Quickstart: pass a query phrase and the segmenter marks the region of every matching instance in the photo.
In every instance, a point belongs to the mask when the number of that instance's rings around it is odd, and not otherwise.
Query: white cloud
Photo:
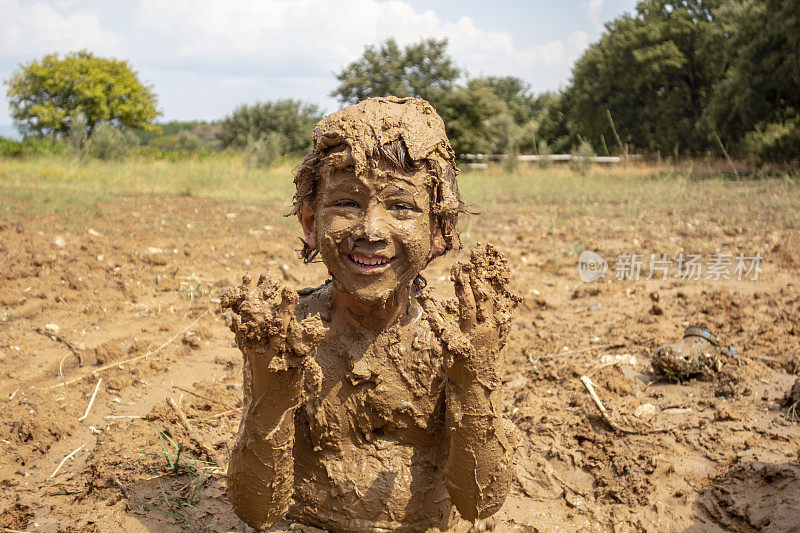
[[[603,6],[604,0],[587,0],[586,3],[587,14],[589,19],[594,25],[599,26],[601,25],[600,14]]]
[[[466,15],[453,22],[443,22],[433,10],[416,11],[406,0],[356,0],[348,2],[332,2],[308,0],[176,0],[166,3],[156,0],[141,0],[136,10],[135,23],[139,27],[140,47],[151,47],[154,60],[162,62],[162,68],[180,65],[184,68],[203,69],[243,77],[250,75],[293,76],[316,76],[337,71],[361,55],[365,45],[378,44],[392,36],[403,46],[427,37],[448,38],[449,54],[472,74],[516,75],[528,79],[534,78],[540,69],[553,70],[552,77],[565,78],[573,61],[587,44],[588,38],[584,32],[574,32],[565,40],[556,40],[525,49],[519,48],[508,31],[486,31]],[[326,93],[336,85],[332,77]],[[552,79],[544,83],[552,88]]]
[[[456,20],[443,20],[433,9],[417,10],[406,0],[355,0],[344,2],[315,0],[137,0],[124,4],[67,0],[27,2],[23,0],[0,0],[0,77],[7,78],[14,63],[29,61],[50,52],[64,52],[86,48],[98,54],[128,59],[144,81],[154,85],[166,118],[219,118],[241,103],[292,96],[321,104],[330,111],[336,104],[328,95],[338,84],[332,74],[362,55],[365,45],[377,45],[392,36],[403,46],[430,37],[449,39],[448,54],[472,75],[515,75],[531,82],[535,91],[556,88],[568,78],[572,64],[589,42],[588,34],[577,30],[564,38],[522,47],[507,30],[491,31],[481,26],[480,19],[463,16]],[[583,0],[589,13],[599,13],[603,0]],[[0,113],[0,124],[9,121]]]
[[[13,0],[0,0],[0,13],[4,13],[0,20],[0,57],[21,62],[29,61],[47,53],[58,52],[66,52],[85,48],[101,54],[113,54],[120,52],[123,42],[122,37],[101,25],[97,12],[90,10],[80,9],[65,15],[43,2],[32,3]]]

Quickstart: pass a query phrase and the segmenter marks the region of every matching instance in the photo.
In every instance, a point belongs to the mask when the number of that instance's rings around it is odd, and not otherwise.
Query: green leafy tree
[[[708,113],[712,123],[726,141],[739,144],[741,149],[762,161],[786,161],[799,158],[800,148],[800,0],[732,0],[718,10],[718,34],[724,43],[724,50],[729,60],[724,79],[716,85]]]
[[[57,54],[50,54],[41,59],[20,66],[6,82],[11,116],[21,134],[43,136],[63,136],[69,133],[71,121],[80,115],[84,117],[87,135],[91,135],[97,125],[106,124],[116,127],[153,129],[152,120],[160,114],[157,108],[157,97],[151,88],[142,83],[126,61],[98,57],[87,51],[71,52],[61,59]]]
[[[481,79],[474,79],[467,82],[466,86],[453,89],[444,95],[438,110],[446,125],[448,137],[456,154],[474,153],[495,153],[506,131],[513,124],[513,120],[504,101],[498,96],[493,87]]]
[[[252,105],[241,105],[233,113],[222,120],[217,135],[224,148],[244,149],[250,146],[268,146],[272,161],[275,151],[280,155],[300,155],[310,148],[312,131],[316,123],[323,117],[318,106],[291,99],[284,99],[271,102],[256,103]]]
[[[550,155],[554,153],[560,153],[567,152],[579,142],[577,135],[571,132],[567,120],[567,111],[563,94],[559,92],[544,92],[536,96],[537,106],[542,110],[537,122],[534,134],[536,141],[534,153],[541,155]]]
[[[601,145],[601,136],[608,139],[612,134],[606,111],[610,110],[622,139],[641,149],[669,151],[678,150],[700,151],[710,146],[709,132],[702,117],[713,86],[724,73],[724,61],[718,37],[712,30],[715,10],[723,0],[644,0],[637,3],[636,14],[626,14],[606,25],[606,31],[598,42],[590,46],[574,66],[571,85],[565,93],[563,102],[572,135],[580,134],[596,145]]]
[[[361,57],[351,63],[336,75],[340,85],[330,94],[339,98],[341,103],[351,104],[370,97],[393,95],[399,97],[410,96],[424,98],[437,108],[443,97],[453,89],[461,71],[446,53],[447,40],[426,39],[401,49],[395,40],[390,38],[378,48],[367,46]]]

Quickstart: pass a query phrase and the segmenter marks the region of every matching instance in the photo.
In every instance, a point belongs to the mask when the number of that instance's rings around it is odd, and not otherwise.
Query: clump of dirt
[[[782,407],[788,407],[800,405],[800,378],[797,378],[791,388],[786,394],[783,399],[781,403]]]
[[[23,450],[30,450],[42,454],[48,452],[53,445],[74,431],[76,423],[75,418],[63,416],[61,406],[47,394],[21,394],[19,398],[15,398],[11,405],[7,407],[5,424],[6,438],[19,445],[20,449],[14,451],[19,453]]]
[[[103,343],[94,348],[95,360],[98,365],[104,365],[124,358],[125,354],[118,341],[111,340]]]
[[[26,505],[16,503],[0,512],[0,527],[6,528],[10,530],[15,530],[19,531],[27,529],[34,515]]]

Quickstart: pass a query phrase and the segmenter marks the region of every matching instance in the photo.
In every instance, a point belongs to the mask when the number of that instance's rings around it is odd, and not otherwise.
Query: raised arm
[[[227,493],[237,515],[250,526],[258,530],[266,529],[282,517],[288,509],[293,482],[294,409],[319,390],[323,374],[313,357],[315,349],[327,331],[318,315],[299,321],[295,318],[295,309],[298,299],[297,293],[283,286],[273,278],[262,275],[255,288],[247,275],[240,287],[229,289],[221,298],[222,309],[230,309],[236,314],[230,328],[244,357],[243,374],[244,407],[236,442],[232,451],[227,478]]]
[[[507,497],[512,477],[511,463],[513,451],[504,427],[501,406],[500,373],[501,359],[499,355],[507,337],[512,313],[521,298],[507,291],[509,273],[506,260],[496,249],[489,245],[472,249],[470,264],[460,263],[454,266],[452,272],[460,309],[459,323],[449,320],[432,299],[423,299],[426,316],[445,346],[447,372],[446,423],[449,440],[449,452],[446,467],[447,489],[459,513],[468,521],[487,517],[498,511]]]

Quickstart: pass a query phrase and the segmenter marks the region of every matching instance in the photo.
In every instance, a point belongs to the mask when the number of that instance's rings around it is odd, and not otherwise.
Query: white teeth
[[[350,255],[350,259],[357,264],[364,266],[380,266],[388,263],[390,259],[377,256],[373,257]]]

